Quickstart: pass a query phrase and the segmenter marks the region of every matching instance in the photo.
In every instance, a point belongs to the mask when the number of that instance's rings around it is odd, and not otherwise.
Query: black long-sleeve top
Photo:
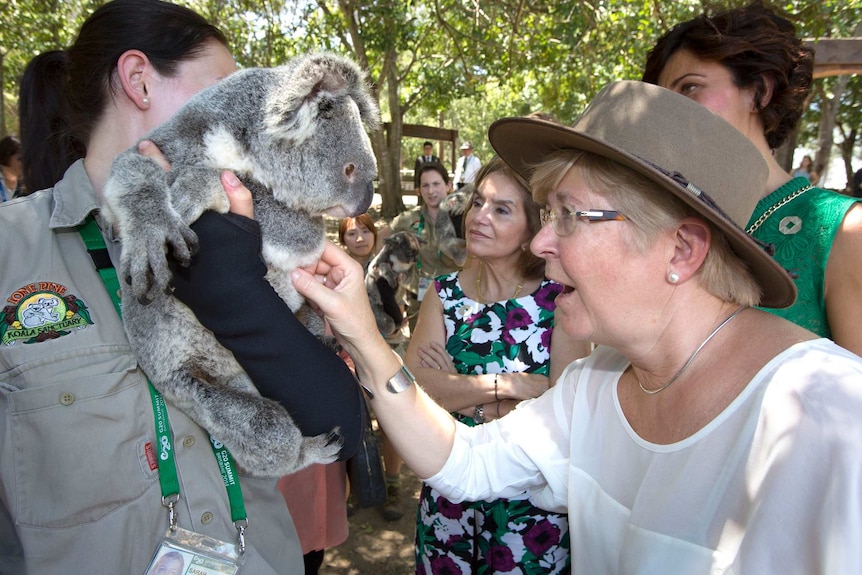
[[[238,215],[205,212],[191,227],[199,237],[200,247],[189,268],[174,267],[174,294],[193,311],[202,325],[211,330],[222,345],[232,352],[262,395],[278,402],[288,411],[304,435],[310,436],[326,433],[338,425],[343,443],[340,459],[348,459],[358,447],[366,417],[360,389],[352,373],[343,361],[300,323],[264,277],[268,269],[260,257],[261,239],[258,222]]]

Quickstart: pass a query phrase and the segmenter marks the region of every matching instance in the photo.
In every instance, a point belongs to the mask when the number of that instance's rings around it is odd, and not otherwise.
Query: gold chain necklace
[[[477,275],[476,284],[477,295],[479,303],[485,304],[488,303],[484,299],[482,295],[482,291],[481,284],[484,267],[484,264],[480,259],[479,264],[479,270]],[[510,299],[516,299],[520,294],[523,288],[523,281],[518,283],[518,284],[514,291],[514,292]]]
[[[798,190],[789,196],[783,198],[765,211],[745,232],[750,235],[755,231],[776,211],[783,206],[814,187],[812,183]]]
[[[648,395],[654,395],[664,390],[677,380],[690,365],[698,354],[709,341],[724,327],[735,317],[749,306],[741,306],[729,316],[711,332],[692,354],[686,362],[670,380],[657,389],[652,390],[645,388],[639,380],[635,377],[641,390]]]

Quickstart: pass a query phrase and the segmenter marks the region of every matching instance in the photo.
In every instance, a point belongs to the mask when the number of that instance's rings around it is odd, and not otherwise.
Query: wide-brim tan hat
[[[790,306],[796,300],[796,288],[789,274],[766,252],[765,248],[743,231],[766,184],[768,168],[758,149],[739,131],[708,109],[685,97],[655,85],[632,81],[620,81],[608,85],[597,95],[571,128],[561,124],[532,118],[506,118],[494,122],[489,130],[490,143],[503,160],[528,181],[535,165],[541,162],[549,153],[564,149],[584,150],[615,161],[639,173],[679,198],[723,232],[736,255],[747,264],[762,291],[761,306],[779,308]]]

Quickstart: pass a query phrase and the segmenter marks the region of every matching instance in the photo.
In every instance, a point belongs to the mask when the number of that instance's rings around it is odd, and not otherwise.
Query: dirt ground
[[[416,512],[421,481],[404,465],[401,474],[404,516],[398,521],[390,522],[384,520],[379,508],[357,509],[353,515],[348,519],[350,532],[347,540],[340,546],[326,550],[322,567],[319,571],[319,575],[411,575],[415,574],[413,550]]]

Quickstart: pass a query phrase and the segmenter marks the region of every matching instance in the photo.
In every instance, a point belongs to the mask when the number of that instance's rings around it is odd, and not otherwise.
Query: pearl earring
[[[668,282],[672,284],[677,284],[680,278],[678,274],[674,272],[670,272],[667,277]]]
[[[142,104],[146,106],[147,105],[149,105],[149,99],[147,97],[143,97],[145,98],[142,98]]]

